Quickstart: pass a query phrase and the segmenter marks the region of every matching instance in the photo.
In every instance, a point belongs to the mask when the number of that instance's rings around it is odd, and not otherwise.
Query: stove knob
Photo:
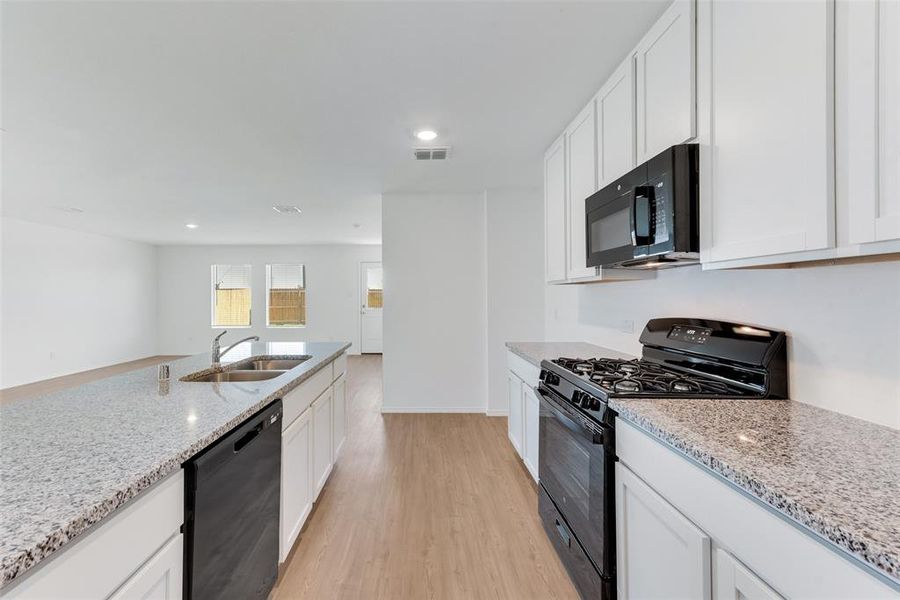
[[[600,400],[594,397],[590,398],[590,405],[588,408],[591,410],[600,410],[601,406],[602,406]]]
[[[572,394],[572,403],[576,406],[580,406],[585,393],[579,390],[575,390]]]
[[[547,372],[546,378],[545,379],[545,383],[552,385],[556,385],[560,383],[559,377],[555,374],[551,372]]]

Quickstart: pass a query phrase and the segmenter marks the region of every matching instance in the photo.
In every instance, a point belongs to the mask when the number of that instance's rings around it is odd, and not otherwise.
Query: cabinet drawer
[[[347,354],[343,353],[333,361],[332,366],[333,371],[332,376],[332,381],[336,380],[342,375],[346,372],[347,358]]]
[[[5,600],[64,598],[107,598],[172,538],[183,524],[184,498],[184,473],[179,470],[137,498],[73,542],[33,572],[0,596]]]
[[[286,430],[298,416],[311,405],[313,401],[321,395],[332,384],[332,367],[330,363],[317,372],[313,376],[285,395],[283,399],[283,407],[284,417],[282,421],[282,431]]]
[[[508,368],[528,386],[533,387],[537,386],[540,370],[541,369],[511,351],[508,351]]]

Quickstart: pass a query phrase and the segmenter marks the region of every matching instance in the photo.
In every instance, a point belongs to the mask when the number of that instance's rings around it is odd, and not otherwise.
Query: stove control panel
[[[705,344],[713,331],[709,328],[684,325],[673,325],[667,337],[670,339],[690,343]]]

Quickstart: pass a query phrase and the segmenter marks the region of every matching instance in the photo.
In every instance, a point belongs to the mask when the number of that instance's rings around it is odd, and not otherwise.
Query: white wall
[[[223,329],[211,327],[211,264],[250,264],[252,281],[251,318],[252,326],[248,328],[231,328],[222,341],[224,345],[250,335],[258,335],[262,340],[349,341],[353,343],[352,352],[359,351],[360,261],[381,261],[381,245],[292,245],[252,246],[229,245],[225,246],[159,246],[158,279],[159,283],[158,320],[160,325],[158,348],[165,354],[193,354],[209,351],[214,335]],[[303,328],[266,328],[266,282],[265,265],[275,263],[303,263],[306,267],[307,289],[307,325]]]
[[[2,217],[2,314],[0,387],[8,387],[149,356],[156,353],[156,249],[150,245]]]
[[[636,354],[640,353],[639,335],[648,318],[666,316],[707,317],[745,322],[788,331],[790,398],[897,428],[900,423],[900,261],[861,264],[845,264],[785,269],[766,269],[701,272],[698,266],[658,272],[654,280],[569,286],[546,286],[546,330],[548,339],[586,341]],[[633,322],[633,333],[619,330],[627,322]]]
[[[485,194],[424,194],[384,194],[382,201],[382,215],[385,291],[384,321],[383,408],[384,412],[484,412],[487,398],[485,235]]]
[[[487,411],[489,415],[507,414],[508,410],[506,341],[531,341],[544,339],[544,324],[542,316],[544,311],[543,244],[543,197],[541,188],[517,190],[488,190],[486,200],[487,240],[487,271],[488,369],[489,389]]]

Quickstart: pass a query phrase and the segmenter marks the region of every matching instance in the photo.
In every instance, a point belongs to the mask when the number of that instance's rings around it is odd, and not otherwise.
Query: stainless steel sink
[[[186,380],[192,382],[238,382],[259,381],[272,379],[284,373],[286,370],[265,370],[257,369],[255,370],[230,370],[212,373]]]
[[[307,357],[296,359],[262,359],[251,361],[247,366],[241,364],[242,368],[257,370],[289,370],[299,365],[309,359]]]

